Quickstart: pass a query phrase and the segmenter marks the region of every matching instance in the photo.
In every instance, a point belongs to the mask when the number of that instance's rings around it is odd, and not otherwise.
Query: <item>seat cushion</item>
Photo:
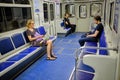
[[[85,46],[97,47],[97,42],[87,42],[86,41]],[[97,51],[97,49],[89,49],[87,48],[82,50],[84,51],[82,52],[87,53],[85,52],[96,53]]]
[[[16,48],[17,48],[25,44],[25,42],[21,33],[17,33],[19,34],[15,34],[12,36],[12,40]]]
[[[76,80],[93,80],[94,76],[94,74],[82,71],[77,71]]]
[[[7,68],[8,67],[15,63],[16,62],[3,62],[1,63],[0,64],[0,72]]]
[[[91,67],[89,66],[84,64],[83,61],[84,60],[80,60],[78,64],[78,69],[81,70],[88,71],[89,72],[93,72],[94,74],[95,70]]]
[[[91,46],[96,47],[97,46],[97,42],[87,42],[86,41],[85,46]]]
[[[60,23],[61,27],[64,27],[64,22],[63,21]]]
[[[70,28],[65,28],[64,30],[68,31],[72,29]]]
[[[20,54],[28,54],[32,52],[38,48],[39,47],[30,47],[20,52]]]
[[[8,37],[0,39],[0,53],[3,55],[9,52],[10,51],[14,50],[14,48],[10,38]]]
[[[18,54],[8,59],[7,61],[18,61],[26,56],[27,55],[22,55]]]

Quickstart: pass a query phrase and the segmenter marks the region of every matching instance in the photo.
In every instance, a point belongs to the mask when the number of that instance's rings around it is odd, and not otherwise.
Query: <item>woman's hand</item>
[[[65,23],[68,25],[68,24],[67,20]]]
[[[28,36],[28,39],[31,41],[35,40],[39,38],[43,38],[44,36],[45,35],[41,35],[34,37],[34,38],[30,36]]]
[[[38,38],[43,38],[44,36],[45,35],[42,35],[38,36]]]
[[[43,36],[45,35],[40,35],[35,37],[36,39],[41,38],[45,37]]]
[[[88,33],[86,37],[89,37]]]

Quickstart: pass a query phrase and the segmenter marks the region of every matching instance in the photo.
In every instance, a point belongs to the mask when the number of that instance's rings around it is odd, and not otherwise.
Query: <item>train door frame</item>
[[[66,7],[67,5],[71,5],[74,6],[74,9],[71,9],[75,11],[71,11],[72,12],[75,14],[72,14],[70,12],[68,13],[71,14],[71,16],[69,17],[71,24],[76,24],[76,13],[75,13],[76,9],[75,4],[74,2],[69,3],[65,2],[62,3],[62,7],[63,11],[62,9],[62,14],[65,14],[67,12],[68,14],[67,10],[66,12]],[[72,7],[71,6],[71,8],[72,8]],[[63,17],[64,19],[64,16]]]
[[[51,26],[50,30],[51,34],[50,32],[51,36],[53,36],[55,35],[55,29],[56,31],[55,24],[55,3],[53,2],[49,2],[49,22]],[[54,16],[53,14],[54,19],[52,21],[51,18],[52,20],[51,16],[52,18],[51,14],[51,10],[50,12],[51,8],[51,5],[53,5],[53,12]]]
[[[89,10],[90,4],[88,3],[86,4],[86,2],[79,2],[79,3],[76,3],[76,25],[77,25],[77,32],[88,32],[89,31],[89,24],[90,24],[90,21],[89,18],[90,18],[90,15],[89,12],[91,11]],[[83,18],[79,16],[80,15],[80,11],[79,8],[80,8],[80,6],[86,6],[86,12],[87,12],[87,14],[85,18]],[[83,27],[84,24],[84,27]],[[87,21],[87,22],[86,21]],[[85,22],[86,22],[86,23]]]
[[[56,30],[54,23],[55,25],[55,3],[53,2],[44,1],[43,4],[47,4],[48,16],[48,21],[45,22],[45,20],[44,20],[44,24],[43,24],[45,27],[47,31],[47,32],[50,36],[54,36],[55,34],[55,30],[56,32],[55,28]],[[51,15],[50,11],[51,13],[50,9],[50,5],[53,4],[53,8],[54,12],[53,11],[54,15],[54,19],[52,21],[51,19]],[[43,5],[43,7],[44,7],[44,6]],[[43,12],[43,14],[44,14],[44,13]]]

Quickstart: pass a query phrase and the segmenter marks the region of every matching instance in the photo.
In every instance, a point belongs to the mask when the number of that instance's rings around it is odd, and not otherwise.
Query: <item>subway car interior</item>
[[[120,80],[120,22],[120,0],[0,0],[0,80]],[[96,40],[92,41],[89,41],[91,38]],[[34,42],[39,45],[34,45]],[[87,35],[84,38],[83,35]],[[85,40],[89,38],[89,40]]]

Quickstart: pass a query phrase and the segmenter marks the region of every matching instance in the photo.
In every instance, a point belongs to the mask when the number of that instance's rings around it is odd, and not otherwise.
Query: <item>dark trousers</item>
[[[67,27],[65,28],[71,28],[71,33],[75,32],[76,28],[76,25],[74,24],[70,24],[65,26]]]
[[[71,31],[72,33],[75,32],[76,28],[76,25],[75,24],[71,24]]]
[[[84,36],[83,34],[79,40],[79,42],[80,46],[84,46],[85,42],[97,42],[99,40],[97,38],[91,37],[87,37],[86,38],[87,34],[84,34]]]

